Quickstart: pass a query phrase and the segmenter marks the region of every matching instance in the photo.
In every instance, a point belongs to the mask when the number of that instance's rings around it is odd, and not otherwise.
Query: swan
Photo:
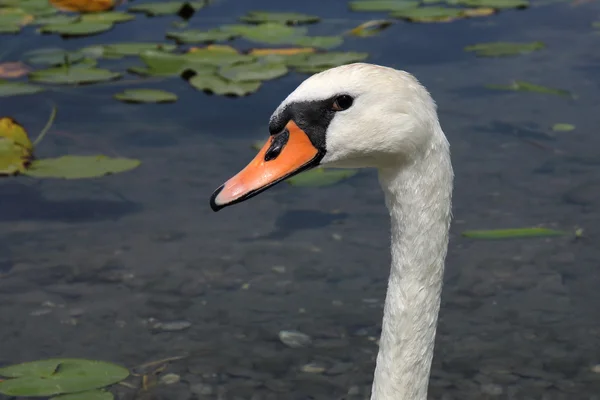
[[[214,211],[246,200],[291,176],[317,166],[344,168],[376,168],[391,220],[391,265],[384,307],[382,327],[370,400],[426,400],[435,340],[451,216],[451,203],[454,176],[448,141],[439,123],[436,105],[426,88],[410,73],[388,67],[364,63],[354,63],[333,68],[308,77],[280,104],[271,116],[269,124],[270,139],[247,166],[217,189],[209,201]]]

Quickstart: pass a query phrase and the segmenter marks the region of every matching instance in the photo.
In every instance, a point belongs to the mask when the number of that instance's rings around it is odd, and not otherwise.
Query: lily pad
[[[63,24],[66,24],[75,22],[81,17],[74,15],[57,14],[59,15],[44,16],[36,18],[33,23],[37,25]]]
[[[60,395],[52,397],[50,400],[113,400],[114,396],[111,392],[100,390],[94,390],[90,391],[75,393]]]
[[[79,392],[104,387],[118,382],[126,378],[129,374],[128,370],[120,366],[111,363],[80,359],[52,359],[25,363],[7,367],[0,369],[0,375],[11,378],[0,382],[0,393],[10,396],[50,396],[63,393]],[[77,170],[82,166],[75,165],[70,167]],[[26,170],[27,175],[31,175],[32,170]],[[43,159],[35,163],[44,163]]]
[[[80,21],[72,23],[52,24],[43,26],[39,29],[43,33],[55,33],[64,36],[85,36],[97,34],[108,31],[113,28],[114,25],[110,22],[87,22]]]
[[[12,82],[0,81],[0,97],[6,97],[18,95],[22,95],[38,93],[45,90],[45,89],[39,86],[21,82]]]
[[[256,81],[236,82],[230,81],[220,76],[200,73],[189,79],[189,83],[198,90],[205,91],[219,95],[244,96],[256,92],[261,86],[261,81]]]
[[[91,22],[119,23],[126,22],[135,19],[135,15],[130,14],[125,12],[112,11],[110,12],[102,12],[89,14],[85,14],[81,16],[81,21],[86,23]]]
[[[136,5],[129,7],[129,11],[134,12],[139,12],[144,13],[149,16],[158,16],[178,14],[184,7],[191,7],[195,12],[207,5],[205,1],[192,1],[188,2],[174,1],[162,1],[164,2],[148,3]]]
[[[222,30],[240,35],[245,39],[249,41],[270,44],[287,44],[291,43],[298,38],[304,36],[307,32],[306,27],[292,27],[276,23],[262,23],[264,24],[252,25],[225,25],[220,28]]]
[[[522,81],[515,81],[508,85],[503,85],[491,84],[485,85],[486,88],[498,90],[515,91],[519,91],[534,92],[544,94],[549,94],[563,96],[568,96],[573,97],[569,91],[547,87]]]
[[[478,230],[466,231],[462,233],[462,236],[477,239],[501,239],[520,238],[537,237],[560,236],[566,235],[567,232],[543,228],[531,227],[533,228],[500,229],[498,230]]]
[[[286,180],[287,183],[294,186],[305,187],[320,187],[329,186],[356,175],[357,170],[347,169],[332,169],[316,168],[301,173]]]
[[[367,37],[375,35],[380,32],[384,30],[393,24],[393,21],[387,20],[371,20],[361,24],[349,31],[349,34],[360,37]]]
[[[306,47],[326,49],[330,49],[338,46],[342,44],[344,39],[340,36],[301,36],[290,41],[290,44]]]
[[[44,49],[40,49],[31,51],[25,54],[25,58],[29,64],[42,64],[50,66],[56,66],[63,65],[66,61],[70,64],[74,64],[83,60],[84,56],[77,52],[71,52],[58,48],[48,48]]]
[[[482,57],[502,57],[511,56],[530,53],[545,48],[545,43],[538,41],[535,42],[527,43],[499,42],[483,43],[465,47],[465,51],[470,52],[475,52],[476,55]]]
[[[111,58],[125,56],[135,56],[149,50],[159,50],[165,52],[170,52],[176,49],[178,46],[167,43],[161,43],[141,42],[137,43],[133,42],[125,42],[123,43],[117,43],[105,45],[102,46],[102,55]]]
[[[570,124],[566,123],[557,123],[553,125],[552,129],[553,131],[562,132],[566,132],[571,131],[575,129],[575,125]],[[1,85],[0,87],[1,89]]]
[[[0,118],[0,139],[7,140],[22,148],[24,154],[30,154],[33,150],[33,144],[29,138],[24,128],[16,121],[12,118],[8,117]]]
[[[32,72],[29,76],[29,79],[34,82],[52,84],[60,84],[64,85],[75,84],[87,84],[110,81],[118,79],[122,76],[122,74],[104,69],[94,68],[82,68],[56,67]]]
[[[402,10],[396,11],[390,14],[393,17],[408,20],[412,22],[437,22],[450,21],[455,19],[461,17],[461,9],[444,7],[420,7],[416,8],[409,8]]]
[[[115,98],[121,101],[129,103],[171,103],[177,101],[177,96],[173,93],[167,91],[150,89],[128,89],[121,93],[115,94]]]
[[[302,54],[291,56],[286,59],[286,64],[297,69],[323,68],[327,69],[333,67],[346,64],[363,61],[368,57],[368,53],[350,52],[331,52],[327,53]]]
[[[24,174],[32,177],[41,178],[79,179],[92,178],[129,171],[137,167],[141,164],[139,160],[123,158],[111,158],[103,155],[81,156],[73,156],[69,155],[56,158],[34,160]],[[97,372],[88,379],[99,382],[102,378],[101,372]],[[106,386],[117,381],[95,386],[82,387],[78,390],[86,390]],[[120,374],[114,374],[112,379],[122,376],[124,372],[123,369],[114,370]],[[70,392],[75,390],[65,390],[60,392],[48,393],[47,395]],[[102,372],[105,376],[110,377],[106,372]],[[0,393],[2,384],[0,383]]]
[[[222,31],[218,29],[213,29],[206,31],[193,29],[189,30],[176,32],[166,32],[166,38],[173,39],[180,43],[210,43],[220,41],[225,41],[230,40],[238,36],[238,34],[231,32]]]
[[[22,29],[23,28],[19,25],[14,24],[10,25],[0,25],[0,34],[15,34],[19,33]]]
[[[289,12],[277,12],[255,11],[251,11],[239,19],[244,22],[257,24],[264,23],[279,23],[292,25],[314,23],[320,21],[320,17],[313,15]]]
[[[220,76],[230,81],[237,82],[245,82],[260,81],[278,78],[287,74],[288,73],[288,69],[284,63],[273,63],[263,62],[259,60],[253,63],[245,64],[238,64],[227,66],[220,68],[218,72]]]
[[[419,1],[405,0],[360,0],[349,2],[348,6],[352,11],[365,12],[363,11],[372,12],[390,12],[402,10],[409,8],[414,8],[418,7],[420,3]]]

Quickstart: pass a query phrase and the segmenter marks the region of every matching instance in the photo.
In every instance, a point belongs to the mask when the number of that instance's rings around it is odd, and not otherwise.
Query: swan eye
[[[351,96],[347,95],[341,95],[336,98],[333,103],[332,108],[334,111],[342,111],[347,109],[351,107],[353,103],[353,99]]]

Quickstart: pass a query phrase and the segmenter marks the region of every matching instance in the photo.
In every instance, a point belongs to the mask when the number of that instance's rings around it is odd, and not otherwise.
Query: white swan
[[[377,167],[391,220],[391,247],[392,263],[385,302],[380,343],[371,395],[371,400],[426,400],[439,308],[450,221],[453,175],[448,142],[439,124],[435,103],[426,89],[410,73],[372,64],[359,63],[337,67],[314,75],[307,79],[281,103],[272,116],[269,125],[270,139],[250,164],[214,192],[210,206],[216,211],[226,206],[243,201],[290,176],[319,165],[331,167]]]

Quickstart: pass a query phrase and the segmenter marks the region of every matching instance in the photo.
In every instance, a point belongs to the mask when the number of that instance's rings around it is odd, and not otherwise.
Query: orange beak
[[[244,201],[256,195],[270,187],[292,176],[317,165],[324,153],[315,147],[305,132],[297,126],[295,122],[290,121],[283,132],[271,136],[252,161],[241,171],[214,192],[211,198],[211,207],[215,212],[227,206]]]

